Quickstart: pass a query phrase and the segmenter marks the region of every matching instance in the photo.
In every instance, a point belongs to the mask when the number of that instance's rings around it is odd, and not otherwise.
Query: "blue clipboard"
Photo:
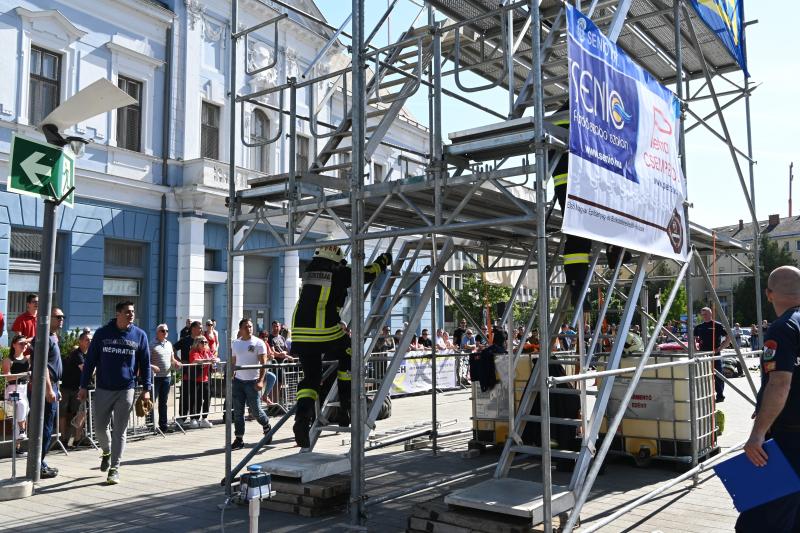
[[[771,439],[766,441],[763,447],[768,456],[768,461],[765,467],[755,467],[743,452],[714,466],[714,470],[731,496],[737,511],[743,512],[758,506],[796,492],[800,492],[800,479],[775,441]]]

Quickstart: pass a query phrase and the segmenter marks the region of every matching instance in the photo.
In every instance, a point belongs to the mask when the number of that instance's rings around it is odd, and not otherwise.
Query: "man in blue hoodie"
[[[96,331],[85,359],[78,396],[80,402],[87,397],[87,388],[93,372],[97,370],[96,380],[95,401],[97,435],[102,451],[100,471],[108,471],[107,484],[119,484],[119,468],[125,445],[129,414],[134,402],[134,391],[138,375],[139,381],[143,388],[142,397],[149,400],[151,381],[150,356],[148,337],[144,331],[133,324],[135,316],[134,304],[127,300],[116,305],[116,318]],[[109,423],[113,423],[113,431],[109,431]]]

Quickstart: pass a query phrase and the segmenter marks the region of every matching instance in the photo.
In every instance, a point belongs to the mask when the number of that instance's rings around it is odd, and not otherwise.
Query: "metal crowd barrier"
[[[10,392],[24,393],[25,400],[28,405],[26,415],[30,414],[30,392],[29,388],[30,378],[30,372],[13,374],[0,374],[0,378],[5,380],[5,388],[3,393],[2,406],[0,410],[0,447],[5,455],[5,447],[8,446],[8,456],[21,460],[13,451],[19,436],[19,427],[16,410],[16,406],[19,401],[10,399]],[[57,444],[63,453],[69,455],[60,438],[60,402],[57,401],[53,432],[51,437],[50,450]],[[8,384],[8,378],[23,378],[27,380],[24,384]],[[16,465],[12,463],[12,472],[15,476]],[[29,451],[26,447],[24,451]]]

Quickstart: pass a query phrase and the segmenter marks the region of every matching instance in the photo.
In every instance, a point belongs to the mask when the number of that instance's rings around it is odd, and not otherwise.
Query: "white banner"
[[[413,351],[407,353],[392,383],[391,395],[407,394],[430,391],[432,387],[432,366],[429,358],[430,352]],[[437,352],[436,364],[437,368],[436,376],[437,380],[437,389],[447,389],[456,387],[456,357],[448,357]]]
[[[568,4],[568,43],[570,82],[570,145],[567,196],[562,230],[566,233],[685,262],[687,253],[683,204],[686,192],[678,154],[678,122],[680,107],[675,95],[656,81],[602,34],[592,22]]]

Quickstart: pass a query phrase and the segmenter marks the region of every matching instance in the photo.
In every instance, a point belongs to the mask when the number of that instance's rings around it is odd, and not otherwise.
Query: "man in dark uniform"
[[[744,448],[747,457],[757,467],[765,466],[769,459],[762,446],[767,438],[773,438],[795,471],[800,472],[800,269],[792,266],[783,266],[774,270],[769,277],[767,287],[767,296],[779,318],[771,324],[765,335],[764,347],[761,358],[762,385],[757,398],[756,416],[751,434]],[[798,531],[797,516],[800,511],[800,491],[742,512],[736,524],[736,532],[781,532]]]
[[[694,327],[694,336],[699,341],[701,351],[710,351],[719,356],[720,351],[730,344],[730,339],[725,338],[726,334],[724,327],[719,321],[713,320],[712,309],[705,307],[699,311],[704,322]],[[725,398],[724,395],[724,382],[719,378],[715,374],[714,378],[716,397],[716,402],[723,402]],[[714,361],[714,369],[722,373],[722,362],[720,358]]]
[[[298,384],[297,399],[297,408],[293,430],[297,444],[304,448],[310,447],[309,430],[315,411],[315,404],[319,398],[322,376],[322,359],[338,361],[337,385],[340,405],[338,411],[337,422],[343,427],[349,425],[351,366],[351,338],[340,325],[341,319],[339,312],[346,300],[347,291],[351,284],[351,269],[345,265],[343,250],[338,246],[323,246],[316,249],[312,260],[304,272],[302,289],[292,317],[292,336],[291,355],[299,358],[304,374],[303,380]],[[384,252],[373,263],[364,267],[364,283],[371,282],[392,263],[392,255]]]

